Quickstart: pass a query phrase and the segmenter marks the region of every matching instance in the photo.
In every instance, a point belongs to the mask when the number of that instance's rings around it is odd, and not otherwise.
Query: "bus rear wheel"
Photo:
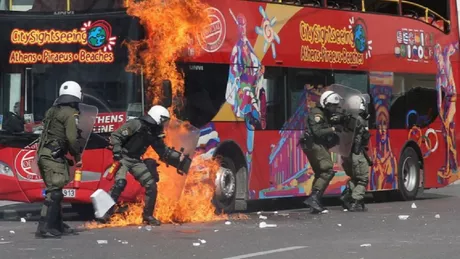
[[[399,194],[402,200],[406,201],[409,200],[414,200],[417,196],[419,190],[420,178],[420,164],[419,157],[415,150],[411,147],[406,147],[403,152],[400,158],[398,174],[398,184]]]
[[[72,203],[71,206],[72,206],[72,210],[78,213],[78,214],[82,219],[83,220],[90,220],[94,219],[94,209],[92,204],[76,203]]]
[[[234,163],[231,159],[227,157],[223,157],[220,163],[220,167],[217,173],[215,183],[215,193],[213,199],[213,203],[216,209],[216,214],[225,213],[229,213],[235,211],[236,193],[236,168]]]

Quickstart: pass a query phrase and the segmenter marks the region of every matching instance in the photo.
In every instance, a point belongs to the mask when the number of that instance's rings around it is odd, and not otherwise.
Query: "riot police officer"
[[[123,125],[112,134],[110,139],[113,146],[113,159],[121,164],[115,176],[115,182],[109,193],[116,204],[127,184],[126,175],[128,171],[132,173],[134,177],[145,189],[145,200],[143,214],[143,223],[160,226],[160,221],[153,216],[157,195],[157,183],[159,180],[156,161],[152,159],[141,160],[141,156],[145,153],[148,147],[152,146],[162,161],[169,163],[174,164],[173,160],[178,159],[165,144],[163,140],[164,136],[164,125],[170,118],[169,111],[164,107],[159,105],[155,105],[148,111],[148,115],[138,118],[130,120]],[[106,223],[115,211],[114,206],[101,219],[97,219],[100,223]]]
[[[38,160],[37,163],[42,178],[46,186],[46,197],[41,211],[41,215],[36,233],[35,234],[37,238],[48,237],[47,233],[57,238],[63,234],[76,234],[76,232],[63,222],[62,213],[63,187],[70,182],[69,164],[71,166],[74,162],[64,157],[68,152],[72,155],[77,163],[77,167],[81,165],[81,156],[83,149],[80,143],[81,136],[78,128],[79,116],[78,104],[82,101],[82,89],[78,83],[71,81],[67,81],[61,85],[58,98],[50,109],[46,113],[43,121],[44,125],[43,131],[39,141],[37,153]]]
[[[333,127],[330,121],[331,116],[335,113],[339,106],[341,99],[340,95],[332,91],[325,91],[320,98],[320,107],[311,108],[307,120],[307,129],[302,140],[302,148],[308,159],[314,172],[314,178],[311,195],[304,202],[313,209],[313,212],[321,212],[325,210],[320,201],[321,197],[334,176],[333,163],[329,149],[338,144],[339,140],[338,136],[336,133],[336,127]]]
[[[342,157],[343,163],[342,165],[346,173],[350,178],[345,189],[340,198],[343,204],[343,207],[349,211],[366,211],[364,203],[364,197],[369,179],[369,166],[372,166],[372,162],[367,154],[370,135],[367,125],[368,123],[369,115],[366,108],[367,104],[364,98],[358,95],[354,95],[347,100],[348,106],[352,109],[359,110],[359,114],[357,120],[351,155],[348,157]]]

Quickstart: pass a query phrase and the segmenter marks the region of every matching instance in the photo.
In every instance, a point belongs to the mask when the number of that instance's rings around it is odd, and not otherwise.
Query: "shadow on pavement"
[[[246,211],[242,211],[239,213],[253,213],[259,211],[276,211],[291,210],[310,209],[303,202],[306,197],[296,197],[292,198],[283,198],[266,200],[250,201],[248,203],[248,208]],[[37,221],[39,220],[42,203],[16,203],[10,205],[0,206],[0,221],[20,221],[22,217],[28,221]],[[63,204],[63,208],[64,216],[66,221],[90,221],[94,219],[94,212],[91,204],[80,204],[72,206],[71,204]],[[380,192],[378,199],[374,199],[371,193],[366,194],[366,198],[365,202],[368,204],[380,202],[392,203],[400,201],[395,193],[388,192]],[[425,191],[423,195],[416,200],[440,199],[454,197],[454,193],[451,195],[435,193],[431,191]],[[340,200],[336,197],[327,197],[323,199],[323,206],[330,207],[341,206]]]

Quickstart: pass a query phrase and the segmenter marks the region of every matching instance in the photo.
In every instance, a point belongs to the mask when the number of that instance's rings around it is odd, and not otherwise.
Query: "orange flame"
[[[160,85],[163,79],[169,79],[172,84],[174,97],[182,97],[184,90],[184,79],[182,74],[178,72],[175,62],[180,58],[184,50],[188,48],[199,54],[200,49],[197,41],[191,40],[191,35],[199,35],[211,22],[205,10],[208,6],[197,0],[149,0],[141,1],[127,0],[128,14],[139,18],[146,31],[146,36],[144,40],[127,43],[129,54],[127,72],[142,73],[149,82],[148,97],[152,99],[154,104],[158,102],[162,96]],[[202,222],[206,221],[228,219],[227,215],[216,215],[214,206],[211,201],[214,195],[215,187],[214,183],[220,162],[214,159],[206,160],[195,154],[192,165],[187,177],[177,174],[176,169],[161,163],[158,168],[160,179],[158,183],[158,195],[154,215],[158,219],[163,223]],[[131,225],[138,225],[142,223],[142,216],[143,202],[135,204],[129,204],[129,211],[123,214],[114,214],[109,224],[97,224],[93,222],[86,224],[87,228],[117,227]],[[166,135],[165,142],[170,147],[179,147],[178,141],[183,141],[184,134],[189,134],[190,124],[184,123],[178,128],[165,128]],[[158,160],[158,156],[150,147],[144,156]],[[236,215],[236,219],[248,218],[243,215]],[[185,151],[190,154],[192,150]]]
[[[182,96],[184,89],[184,84],[183,75],[177,69],[175,62],[182,57],[183,51],[188,48],[193,50],[199,54],[200,48],[198,42],[191,40],[193,35],[199,35],[211,22],[208,14],[204,11],[208,6],[199,0],[151,0],[139,1],[129,0],[127,6],[128,6],[127,13],[132,16],[138,17],[146,32],[146,36],[144,40],[131,42],[127,43],[129,55],[129,61],[126,69],[128,72],[143,73],[149,84],[148,92],[149,98],[152,98],[154,104],[158,102],[162,95],[162,90],[159,86],[164,79],[170,79],[173,89],[173,96]]]

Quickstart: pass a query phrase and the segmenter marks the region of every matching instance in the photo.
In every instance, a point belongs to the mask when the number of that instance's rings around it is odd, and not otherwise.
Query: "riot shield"
[[[98,112],[98,107],[81,103],[79,105],[80,116],[79,114],[78,129],[79,129],[81,138],[79,140],[80,145],[84,151],[94,126]]]
[[[182,153],[181,157],[181,161],[187,160],[188,155],[191,163],[200,135],[200,130],[189,123],[180,120],[172,119],[164,126],[165,134],[165,144],[169,147],[174,149]],[[176,169],[174,165],[160,164],[159,170],[160,176],[159,188],[169,191],[165,192],[160,192],[160,195],[164,195],[169,204],[176,204],[170,208],[174,209],[179,203],[183,191],[186,183],[187,175],[182,174]],[[190,165],[188,165],[187,172]]]
[[[351,98],[356,98],[356,96],[360,97],[365,100],[369,100],[368,95],[364,94],[357,90],[343,85],[338,84],[334,84],[327,87],[326,90],[333,91],[338,94],[342,97],[338,113],[346,118],[342,125],[340,125],[342,130],[340,132],[336,132],[339,138],[339,143],[335,146],[329,150],[342,156],[347,157],[351,154],[351,151],[355,134],[356,127],[358,122],[359,111],[356,107],[352,107],[348,101]]]

